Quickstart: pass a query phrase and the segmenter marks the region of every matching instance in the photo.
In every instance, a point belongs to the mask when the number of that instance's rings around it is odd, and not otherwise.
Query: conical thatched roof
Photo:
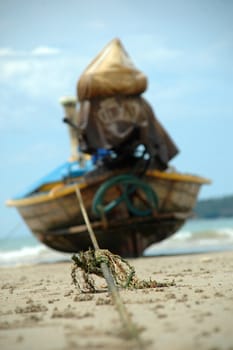
[[[143,73],[136,68],[119,39],[113,39],[94,59],[87,67],[82,74],[78,82],[78,96],[79,100],[90,99],[94,97],[109,97],[117,94],[124,95],[138,95],[145,91],[147,87],[147,78]]]

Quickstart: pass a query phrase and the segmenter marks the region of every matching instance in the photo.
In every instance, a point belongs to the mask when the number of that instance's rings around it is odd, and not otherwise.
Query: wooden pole
[[[143,344],[139,336],[138,330],[132,321],[128,312],[121,298],[116,285],[115,284],[114,279],[108,266],[105,262],[101,262],[101,269],[104,277],[107,283],[110,294],[119,314],[125,330],[127,331],[127,335],[132,339],[135,339],[137,342],[138,349],[143,349]],[[78,186],[76,186],[76,193],[80,206],[81,211],[91,239],[95,251],[98,251],[100,248],[94,232],[91,225],[86,209],[83,202],[82,196],[80,190]]]

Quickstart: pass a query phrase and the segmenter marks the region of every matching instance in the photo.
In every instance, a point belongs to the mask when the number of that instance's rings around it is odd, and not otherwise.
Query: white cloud
[[[11,60],[9,61],[5,61],[1,63],[0,68],[0,81],[5,81],[6,83],[9,79],[19,77],[24,75],[25,77],[25,74],[29,73],[30,69],[30,62],[23,60]]]
[[[15,51],[13,49],[9,48],[0,48],[0,57],[7,57],[15,55]]]
[[[20,50],[16,50],[11,48],[5,47],[0,48],[0,58],[4,58],[21,57],[42,56],[52,56],[56,55],[61,54],[61,50],[57,48],[45,46],[38,46],[31,50],[27,51]]]
[[[62,94],[70,94],[75,93],[77,80],[86,63],[85,58],[78,56],[56,56],[48,57],[47,54],[44,58],[34,55],[29,55],[26,57],[15,57],[5,58],[0,60],[0,83],[4,89],[13,89],[17,91],[25,93],[27,96],[49,98]]]
[[[54,62],[16,62],[18,61],[6,63],[2,70],[0,67],[0,73],[1,77],[0,82],[4,79],[5,89],[7,88],[9,92],[14,91],[25,95],[25,97],[42,98],[47,100],[50,99],[56,99],[62,94],[72,89],[75,90],[75,86],[71,86],[72,78],[71,74],[68,70],[66,73],[66,66],[64,62],[59,62],[54,65]]]
[[[62,50],[58,50],[60,49],[45,46],[42,46],[38,47],[32,50],[31,54],[34,56],[43,56],[52,55],[56,55],[62,52],[60,51]]]

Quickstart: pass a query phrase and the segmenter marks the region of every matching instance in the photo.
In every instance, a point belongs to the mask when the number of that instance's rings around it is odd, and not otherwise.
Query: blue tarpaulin
[[[77,161],[73,162],[66,162],[56,168],[48,174],[29,186],[23,191],[15,196],[14,195],[14,199],[19,199],[24,198],[34,193],[35,192],[42,186],[49,183],[55,183],[67,179],[65,178],[70,178],[82,176],[86,173],[92,170],[93,170],[94,166],[92,160],[92,159],[85,161],[85,166],[82,167]]]

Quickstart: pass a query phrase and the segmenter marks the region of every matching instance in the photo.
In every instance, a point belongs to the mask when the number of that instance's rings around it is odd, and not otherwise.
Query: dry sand
[[[136,268],[137,275],[143,279],[151,278],[161,282],[168,282],[175,281],[175,285],[170,287],[140,290],[123,290],[120,294],[134,322],[141,330],[140,337],[146,344],[145,349],[176,350],[213,350],[222,349],[233,350],[233,252],[218,253],[170,257],[160,257],[133,259],[128,261]],[[1,290],[0,301],[0,349],[5,350],[33,350],[110,349],[138,349],[133,340],[127,340],[122,333],[122,324],[115,308],[109,301],[108,293],[88,294],[79,294],[75,286],[71,284],[71,263],[64,263],[48,264],[0,269],[0,286]]]

